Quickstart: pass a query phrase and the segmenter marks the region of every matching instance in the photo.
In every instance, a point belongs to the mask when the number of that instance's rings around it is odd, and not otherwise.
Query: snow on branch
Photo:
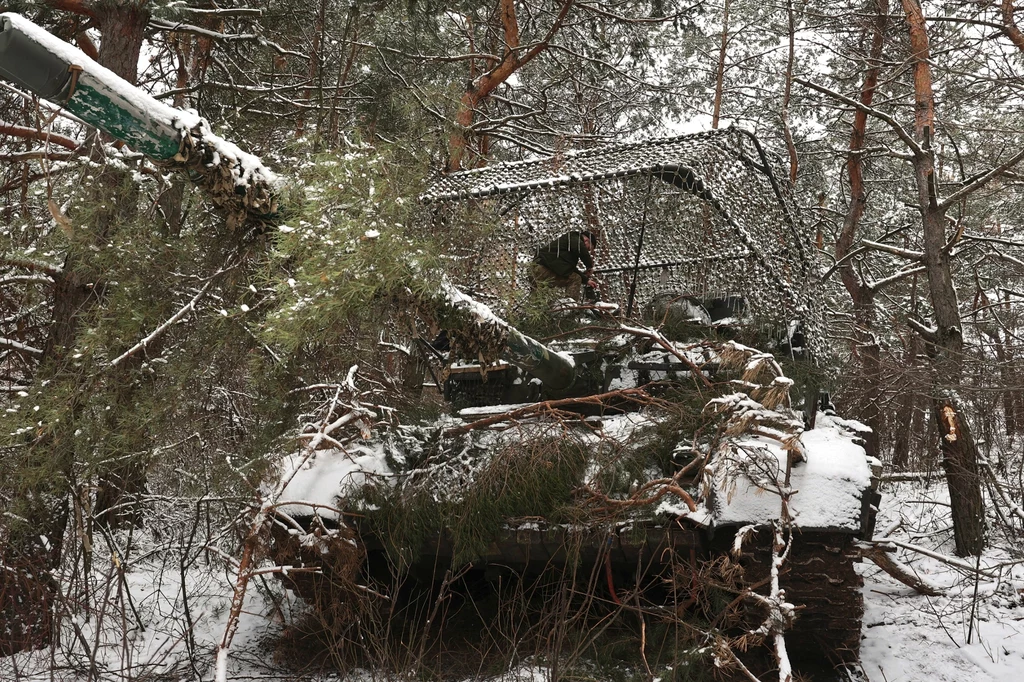
[[[37,355],[43,355],[43,350],[4,337],[0,337],[0,348],[7,348],[26,353]]]

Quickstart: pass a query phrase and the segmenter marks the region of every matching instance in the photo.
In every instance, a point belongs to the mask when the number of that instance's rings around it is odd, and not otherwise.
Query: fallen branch
[[[110,362],[110,367],[116,367],[126,360],[145,348],[164,333],[173,325],[183,318],[194,309],[197,303],[206,293],[212,284],[212,277],[189,302],[176,313],[128,350]]]
[[[581,405],[587,405],[606,406],[606,401],[616,398],[620,398],[633,402],[643,404],[653,404],[661,401],[651,396],[643,387],[616,390],[596,395],[582,397],[551,400],[535,403],[499,414],[490,416],[461,426],[453,427],[445,431],[445,435],[451,436],[464,434],[477,429],[482,428],[506,421],[512,421],[524,418],[553,412],[565,407]]]
[[[61,267],[53,264],[25,257],[8,256],[0,257],[0,265],[17,267],[33,271],[38,271],[54,277],[61,275],[63,271]]]
[[[979,575],[996,580],[999,576],[988,569],[984,569],[966,562],[919,546],[893,539],[884,540],[869,540],[860,542],[878,546],[883,548],[896,547],[915,552],[934,559],[952,567],[970,576]]]
[[[306,445],[301,460],[296,463],[290,474],[282,477],[268,495],[258,494],[254,511],[243,540],[241,558],[237,561],[215,547],[207,546],[222,555],[237,570],[228,617],[223,634],[215,649],[215,665],[213,675],[215,682],[227,682],[227,661],[232,641],[238,629],[249,581],[267,571],[256,567],[263,542],[263,534],[273,521],[273,516],[283,514],[278,508],[288,503],[281,501],[285,491],[300,469],[316,455],[316,448],[331,432],[354,421],[348,414],[365,414],[365,410],[354,410],[331,423],[327,423],[340,401],[342,385],[336,389],[330,405],[321,422],[316,438]],[[359,366],[353,365],[343,383],[354,395],[356,391],[354,379]]]
[[[910,472],[886,474],[880,477],[881,482],[901,482],[920,481],[924,482],[934,480],[938,480],[944,478],[944,473],[936,471],[937,472]]]
[[[939,587],[932,584],[915,574],[910,567],[895,559],[883,544],[872,544],[860,542],[856,546],[862,557],[869,559],[885,572],[898,581],[914,590],[919,594],[930,596],[940,596],[944,594]]]
[[[0,348],[9,348],[21,352],[37,355],[43,355],[43,350],[4,337],[0,337]]]
[[[986,458],[979,453],[979,464],[990,480],[991,485],[994,489],[1005,506],[1009,509],[1011,514],[1016,517],[1021,521],[1024,521],[1024,509],[1018,504],[1013,501],[1004,489],[1002,483]]]
[[[607,507],[619,509],[650,505],[662,498],[667,493],[671,492],[684,501],[691,512],[697,512],[697,506],[691,495],[681,488],[674,477],[650,481],[640,488],[631,498],[622,500],[610,498],[605,494],[585,485],[584,490]],[[647,497],[640,497],[643,493],[657,486],[661,486],[657,492]]]
[[[110,362],[110,367],[116,367],[129,358],[147,347],[155,340],[164,334],[169,328],[182,319],[189,313],[194,310],[197,303],[208,291],[216,278],[234,268],[236,264],[231,264],[236,254],[232,253],[228,258],[224,266],[216,272],[208,277],[196,295],[183,307],[149,334],[124,353]]]

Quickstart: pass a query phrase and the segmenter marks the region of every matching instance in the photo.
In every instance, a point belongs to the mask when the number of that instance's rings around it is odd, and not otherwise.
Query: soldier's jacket
[[[565,277],[575,272],[580,275],[581,279],[585,279],[583,274],[576,270],[577,262],[582,261],[587,270],[593,268],[593,258],[583,244],[583,237],[581,231],[570,231],[545,246],[538,249],[534,262],[544,266],[559,277]]]

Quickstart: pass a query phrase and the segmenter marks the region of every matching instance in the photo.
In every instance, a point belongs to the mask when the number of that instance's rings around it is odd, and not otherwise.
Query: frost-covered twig
[[[934,471],[928,472],[924,471],[914,472],[908,472],[884,474],[879,478],[883,482],[901,482],[938,480],[944,478],[945,474],[941,471]]]
[[[197,294],[184,306],[167,320],[156,328],[128,350],[110,362],[110,367],[116,367],[140,351],[146,349],[148,345],[158,338],[172,326],[194,310],[197,303],[206,293],[212,285],[212,278],[202,286]]]
[[[0,337],[0,348],[10,348],[10,349],[35,355],[43,355],[43,350],[4,337]]]
[[[26,257],[10,256],[0,257],[0,265],[18,267],[33,271],[43,272],[53,278],[60,276],[64,270],[61,267],[51,263]]]
[[[798,439],[803,430],[803,423],[781,412],[770,410],[745,394],[736,394],[709,402],[708,408],[727,416],[724,441],[718,447],[723,482],[733,481],[742,476],[759,489],[778,493],[780,501],[780,511],[777,520],[773,522],[773,537],[767,595],[758,594],[753,587],[747,588],[745,595],[767,608],[768,613],[763,623],[749,634],[771,639],[781,682],[791,682],[792,672],[785,637],[795,618],[795,606],[788,601],[780,580],[782,569],[791,552],[794,534],[790,503],[797,491],[792,488],[790,478],[792,465],[802,454]],[[761,361],[757,352],[737,344],[729,361],[742,360],[746,366],[744,377],[770,366],[767,360]],[[752,430],[758,436],[767,437],[782,444],[786,454],[784,470],[776,455],[762,446],[739,441],[740,437],[750,438]],[[756,526],[745,526],[737,532],[732,554],[739,555],[744,541]],[[780,367],[773,381],[782,375]],[[759,363],[757,367],[749,366],[755,361]]]
[[[651,505],[659,500],[667,494],[671,492],[683,501],[692,513],[697,511],[697,506],[691,495],[678,485],[678,475],[672,478],[663,478],[647,482],[628,499],[614,499],[588,486],[584,486],[585,491],[602,504],[609,508],[620,509]],[[645,497],[646,492],[656,488],[656,492]]]

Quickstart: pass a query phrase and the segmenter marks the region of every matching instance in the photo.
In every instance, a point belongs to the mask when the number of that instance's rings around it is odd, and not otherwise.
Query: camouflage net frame
[[[446,240],[455,283],[500,313],[514,309],[530,291],[529,266],[537,248],[571,230],[590,230],[599,234],[594,271],[601,281],[603,299],[637,311],[659,294],[686,295],[702,298],[743,295],[755,320],[775,326],[801,319],[812,354],[822,357],[825,335],[816,252],[786,184],[778,182],[781,158],[766,151],[750,131],[732,127],[696,134],[607,146],[521,162],[502,163],[440,177],[419,199],[428,209],[426,229]],[[481,222],[495,225],[490,237],[469,241],[462,226]]]

